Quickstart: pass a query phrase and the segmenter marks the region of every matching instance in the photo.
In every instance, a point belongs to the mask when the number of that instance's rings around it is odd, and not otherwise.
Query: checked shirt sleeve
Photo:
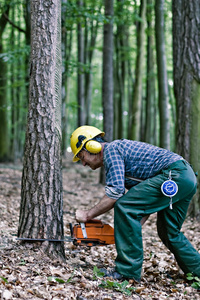
[[[120,155],[119,151],[115,147],[110,144],[107,144],[107,146],[104,151],[104,164],[106,175],[106,181],[105,192],[107,196],[111,198],[116,200],[122,196],[125,192],[124,179],[125,173],[125,169],[123,157]]]

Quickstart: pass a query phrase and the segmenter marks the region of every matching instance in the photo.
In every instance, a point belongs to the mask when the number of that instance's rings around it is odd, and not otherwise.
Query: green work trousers
[[[163,170],[157,175],[142,182],[133,187],[123,196],[116,201],[114,208],[114,217],[115,239],[117,253],[116,262],[116,271],[128,278],[134,278],[140,281],[143,261],[143,250],[141,220],[144,216],[157,212],[157,230],[160,238],[167,247],[174,255],[178,264],[185,274],[190,273],[200,277],[200,254],[196,251],[188,240],[180,230],[185,219],[188,207],[191,200],[196,191],[197,181],[194,172],[188,163],[184,160],[180,160],[170,165],[167,169]],[[173,209],[169,208],[170,198],[162,194],[161,189],[162,183],[169,178],[169,171],[171,170],[171,178],[178,184],[178,192],[173,198]]]

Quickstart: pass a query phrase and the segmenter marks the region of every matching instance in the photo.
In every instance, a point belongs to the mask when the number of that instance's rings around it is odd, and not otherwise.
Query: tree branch
[[[26,31],[13,23],[8,17],[6,13],[3,14],[5,18],[10,24],[11,25],[15,28],[19,30],[21,32],[26,33]]]

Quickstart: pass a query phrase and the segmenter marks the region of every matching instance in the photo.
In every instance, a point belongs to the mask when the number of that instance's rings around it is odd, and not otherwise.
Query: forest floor
[[[114,260],[116,256],[115,245],[90,247],[75,246],[71,243],[65,243],[66,263],[51,259],[44,254],[39,246],[35,247],[31,245],[22,245],[16,238],[19,216],[22,165],[0,164],[0,281],[0,299],[46,299],[50,300],[65,299],[85,300],[90,299],[100,300],[123,299],[191,299],[189,300],[200,299],[200,292],[191,286],[191,282],[186,280],[177,265],[172,254],[164,246],[157,235],[156,228],[156,215],[152,215],[143,227],[144,263],[141,283],[137,283],[132,280],[122,282],[106,278],[101,278],[98,273],[98,269],[102,267],[110,268],[114,266]],[[99,177],[99,170],[93,171],[78,164],[73,164],[70,156],[63,160],[63,192],[64,204],[63,211],[65,236],[70,235],[69,222],[75,223],[74,215],[77,208],[85,208],[95,204],[104,195],[104,187],[98,183]],[[196,248],[200,251],[200,238],[199,223],[195,220],[187,218],[183,226],[182,230]],[[101,216],[101,220],[113,226],[113,211]]]

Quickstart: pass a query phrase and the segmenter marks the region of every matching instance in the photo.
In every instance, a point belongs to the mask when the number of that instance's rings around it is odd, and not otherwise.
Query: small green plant
[[[190,273],[186,274],[186,276],[187,280],[192,281],[194,282],[191,284],[191,288],[192,287],[196,289],[200,290],[200,278],[196,276],[195,276],[191,273]]]
[[[135,290],[135,288],[133,287],[128,286],[129,284],[130,283],[126,280],[125,280],[122,282],[113,281],[107,280],[106,281],[102,280],[101,284],[99,286],[104,288],[113,289],[120,292],[130,296],[131,295],[133,290]]]
[[[128,286],[129,284],[130,283],[126,280],[122,281],[122,282],[106,280],[102,280],[99,286],[100,287],[109,289],[113,289],[117,291],[125,294],[130,296],[131,295],[133,290],[136,288]],[[94,275],[93,279],[100,277],[102,278],[104,275],[104,273],[95,266],[93,270]]]
[[[26,265],[26,261],[23,259],[21,259],[19,263],[19,265]]]
[[[56,282],[60,284],[67,283],[69,283],[72,279],[74,275],[75,269],[74,270],[72,274],[68,280],[66,281],[58,277],[55,277],[51,276],[46,279],[51,282]]]
[[[102,270],[98,269],[95,265],[93,269],[93,275],[94,273],[93,279],[95,279],[99,277],[103,277],[104,275],[104,273],[100,271]]]
[[[62,279],[57,277],[53,277],[51,276],[46,279],[51,282],[56,282],[62,284],[60,283],[64,283],[66,282]]]
[[[4,281],[2,282],[8,283],[8,280],[2,276],[0,276],[0,278]]]

